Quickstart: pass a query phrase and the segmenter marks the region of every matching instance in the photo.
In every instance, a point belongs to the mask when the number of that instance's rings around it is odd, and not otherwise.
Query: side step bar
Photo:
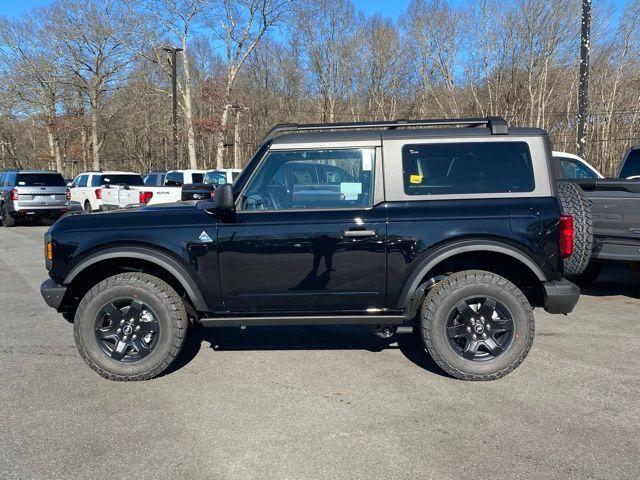
[[[349,316],[295,316],[251,317],[228,317],[204,318],[200,320],[201,324],[206,327],[249,326],[288,326],[335,325],[400,325],[404,323],[406,319],[403,315],[351,315]]]

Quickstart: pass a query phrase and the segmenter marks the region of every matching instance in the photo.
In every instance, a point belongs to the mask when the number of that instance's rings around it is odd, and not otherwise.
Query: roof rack
[[[470,127],[485,126],[490,129],[492,135],[501,135],[508,134],[508,123],[501,117],[487,117],[485,118],[430,119],[428,120],[406,120],[384,121],[358,122],[332,123],[302,124],[279,124],[275,126],[267,133],[262,142],[263,145],[274,139],[277,135],[287,132],[334,130],[369,129],[394,129],[408,127],[449,126],[463,126]]]

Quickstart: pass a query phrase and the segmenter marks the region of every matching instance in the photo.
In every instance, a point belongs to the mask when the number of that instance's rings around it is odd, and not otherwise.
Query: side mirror
[[[213,200],[213,206],[215,211],[220,213],[227,214],[233,213],[235,210],[235,205],[233,193],[233,188],[231,184],[226,184],[216,188],[215,193]]]

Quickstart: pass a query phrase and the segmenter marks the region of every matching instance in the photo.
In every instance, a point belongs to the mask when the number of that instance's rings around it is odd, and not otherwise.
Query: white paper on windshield
[[[340,190],[345,200],[357,200],[359,195],[362,193],[362,184],[354,182],[344,182],[340,184]]]
[[[372,149],[366,149],[362,150],[362,167],[363,171],[371,171],[372,169],[374,150]]]

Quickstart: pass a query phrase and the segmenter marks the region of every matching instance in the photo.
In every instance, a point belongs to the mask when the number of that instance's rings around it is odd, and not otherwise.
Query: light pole
[[[183,49],[175,46],[166,46],[162,48],[165,52],[170,53],[171,72],[172,84],[172,112],[173,134],[173,168],[178,169],[178,147],[177,124],[177,63],[176,59],[178,51],[183,51]]]

